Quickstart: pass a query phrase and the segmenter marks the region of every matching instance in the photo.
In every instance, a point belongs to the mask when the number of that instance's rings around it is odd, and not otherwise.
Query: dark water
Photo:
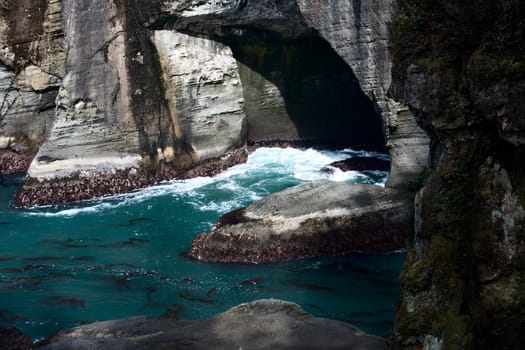
[[[180,182],[170,182],[131,194],[64,206],[20,210],[12,208],[9,202],[21,179],[17,177],[7,177],[4,185],[0,187],[0,322],[14,324],[36,340],[59,330],[89,322],[139,315],[161,315],[167,312],[180,318],[198,318],[209,317],[240,303],[263,298],[283,299],[299,303],[306,311],[316,315],[350,322],[371,333],[385,336],[391,326],[398,289],[398,275],[406,257],[402,253],[380,256],[360,254],[341,257],[328,257],[281,263],[254,265],[235,265],[203,263],[185,258],[184,254],[196,233],[209,230],[215,221],[226,212],[248,204],[268,194],[310,179],[328,177],[334,180],[368,183],[381,183],[387,174],[377,172],[361,173],[336,171],[330,175],[319,171],[325,164],[357,154],[352,151],[328,152],[270,149],[261,149],[251,156],[248,163],[233,168],[215,178],[201,178]]]

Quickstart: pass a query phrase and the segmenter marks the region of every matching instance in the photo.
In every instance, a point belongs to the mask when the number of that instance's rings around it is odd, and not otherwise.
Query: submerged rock
[[[355,171],[372,170],[389,171],[390,167],[390,161],[377,158],[373,157],[355,157],[344,160],[331,163],[330,166],[338,168],[344,171]]]
[[[337,254],[355,252],[385,253],[404,248],[411,225],[412,207],[412,199],[406,193],[373,185],[361,185],[324,181],[316,181],[299,185],[271,195],[249,206],[227,214],[222,217],[209,234],[200,234],[194,240],[188,256],[205,261],[256,263],[327,254]]]
[[[29,349],[33,346],[30,338],[24,334],[17,328],[12,326],[6,325],[0,325],[0,348],[4,350],[12,350]]]
[[[249,303],[242,304],[212,318],[197,320],[181,320],[138,317],[95,323],[63,331],[41,343],[39,348],[48,350],[71,349],[229,349],[349,349],[353,350],[364,349],[370,350],[386,348],[383,339],[366,334],[350,324],[332,320],[314,317],[306,313],[296,304],[278,300],[261,300]]]

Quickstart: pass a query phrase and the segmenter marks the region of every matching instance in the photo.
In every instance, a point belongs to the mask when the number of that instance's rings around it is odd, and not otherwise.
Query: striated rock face
[[[380,338],[365,334],[352,325],[337,321],[314,317],[306,313],[296,304],[272,299],[273,300],[261,300],[237,306],[210,319],[192,320],[157,319],[140,317],[95,323],[63,331],[41,343],[39,349],[53,350],[66,349],[169,349],[194,349],[198,350],[213,349],[320,349],[377,350],[386,349],[384,341]]]
[[[359,185],[326,181],[316,181],[299,185],[271,195],[245,208],[224,215],[209,234],[202,234],[196,237],[189,252],[189,256],[200,260],[220,262],[240,262],[257,263],[311,256],[357,252],[385,253],[404,248],[412,217],[412,202],[410,196],[393,189],[387,189],[372,185]]]
[[[93,171],[128,168],[136,165],[142,155],[155,156],[158,148],[162,151],[173,143],[171,120],[163,94],[161,78],[158,74],[158,61],[146,33],[133,18],[128,5],[110,1],[75,1],[63,0],[64,31],[68,50],[66,72],[57,101],[57,109],[54,124],[49,137],[41,147],[29,171],[29,177],[38,178],[68,176],[78,171]]]
[[[2,43],[0,51],[0,159],[1,157],[0,170],[4,173],[19,171],[26,171],[39,143],[45,139],[50,129],[54,115],[55,100],[61,80],[64,74],[65,56],[65,48],[62,29],[61,0],[46,0],[34,1],[23,1],[11,1],[10,6],[0,9],[0,42]]]
[[[55,178],[68,187],[79,175],[109,179],[115,172],[146,171],[142,184],[175,174],[207,159],[216,158],[248,141],[325,141],[339,145],[382,146],[386,140],[392,155],[392,172],[388,184],[393,187],[404,187],[426,163],[427,140],[407,110],[402,111],[386,94],[390,81],[387,24],[392,6],[392,0],[359,1],[335,0],[324,3],[294,0],[230,1],[104,1],[41,0],[16,2],[8,9],[1,9],[0,40],[7,43],[0,54],[0,148],[13,148],[15,140],[30,140],[30,156],[22,158],[13,152],[7,154],[3,172],[11,171],[39,151],[30,167],[28,180],[19,195],[18,205],[44,204],[46,200],[36,201],[27,198],[39,197],[38,188],[49,187]],[[119,185],[110,193],[128,190],[134,186]],[[65,201],[77,196],[56,195]]]
[[[233,56],[231,49],[223,44],[211,40],[194,37],[172,31],[153,31],[153,42],[157,50],[164,74],[165,88],[175,134],[182,137],[195,154],[194,157],[198,160],[220,157],[233,147],[244,145],[246,130],[246,120],[243,108],[244,104],[243,90],[238,71],[237,63]]]
[[[156,181],[176,176],[184,170],[205,160],[222,156],[245,141],[245,125],[242,86],[238,77],[236,62],[228,48],[218,43],[203,39],[192,38],[176,33],[146,31],[137,20],[130,3],[63,1],[64,30],[68,52],[64,76],[56,102],[53,126],[30,167],[24,187],[17,193],[17,205],[34,205],[89,198],[96,195],[120,193],[149,185]]]
[[[522,1],[507,0],[498,2],[480,1],[473,3],[452,0],[438,1],[408,1],[398,1],[399,7],[392,23],[392,47],[394,56],[393,91],[396,98],[407,103],[414,112],[419,122],[432,136],[432,174],[416,197],[415,234],[407,265],[401,277],[402,289],[392,342],[395,348],[412,349],[517,349],[523,346],[525,334],[525,199],[524,172],[525,152],[522,136],[525,131],[525,105],[522,97],[525,93],[525,49],[523,45],[525,6]]]
[[[393,6],[393,0],[356,1],[344,0],[331,0],[323,2],[307,0],[298,0],[276,1],[272,0],[254,1],[205,1],[197,2],[180,0],[164,1],[160,13],[149,17],[149,24],[212,37],[229,42],[247,42],[282,39],[290,40],[308,37],[319,37],[326,41],[348,65],[357,79],[361,89],[375,105],[380,112],[383,122],[383,128],[392,157],[391,173],[387,185],[391,187],[405,188],[408,182],[414,179],[427,164],[429,142],[428,135],[417,125],[413,116],[407,108],[391,99],[387,94],[391,80],[391,62],[388,47],[388,29],[387,24],[391,17]],[[260,95],[275,94],[274,83],[259,83]],[[267,81],[272,82],[271,75],[262,73]],[[255,65],[248,64],[253,70]]]
[[[391,170],[387,183],[388,187],[405,188],[408,182],[414,179],[427,164],[427,159],[429,142],[427,134],[417,125],[412,114],[402,105],[390,98],[387,93],[391,83],[391,63],[388,40],[388,23],[391,17],[394,0],[375,0],[371,1],[351,0],[330,0],[321,2],[312,0],[297,0],[298,5],[308,25],[316,29],[321,35],[349,65],[359,81],[360,87],[369,98],[374,101],[382,116],[386,138],[392,160]]]

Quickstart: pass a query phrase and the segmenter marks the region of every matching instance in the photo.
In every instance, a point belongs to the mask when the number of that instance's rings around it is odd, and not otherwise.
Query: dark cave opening
[[[296,141],[336,147],[350,147],[381,150],[386,151],[381,118],[373,103],[363,92],[356,77],[349,66],[330,46],[324,39],[313,37],[292,40],[278,39],[274,38],[270,41],[236,42],[228,43],[239,65],[240,76],[243,86],[248,127],[248,142]]]

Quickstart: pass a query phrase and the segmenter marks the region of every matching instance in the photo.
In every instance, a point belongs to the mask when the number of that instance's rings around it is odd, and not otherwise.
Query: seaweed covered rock
[[[190,257],[207,261],[256,263],[290,259],[328,254],[338,254],[356,252],[386,253],[405,248],[412,221],[412,199],[410,194],[373,185],[360,185],[327,181],[325,180],[302,184],[271,195],[249,206],[227,214],[222,217],[209,234],[203,233],[196,237],[189,252]]]

